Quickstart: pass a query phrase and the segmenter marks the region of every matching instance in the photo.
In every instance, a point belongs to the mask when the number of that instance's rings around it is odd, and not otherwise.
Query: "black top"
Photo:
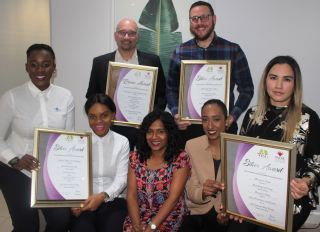
[[[215,171],[215,177],[217,177],[218,171],[221,161],[222,160],[219,160],[213,159],[214,163]]]

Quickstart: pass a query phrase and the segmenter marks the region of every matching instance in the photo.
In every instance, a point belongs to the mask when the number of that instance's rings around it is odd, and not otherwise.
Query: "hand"
[[[217,221],[219,224],[226,225],[228,223],[229,219],[227,215],[222,213],[218,213],[217,216]]]
[[[237,221],[240,223],[244,222],[243,221],[243,218],[241,217],[229,214],[229,216],[223,209],[223,205],[221,205],[220,208],[220,212],[218,212],[217,219],[220,224],[225,224],[230,220],[228,219],[232,220]],[[220,219],[221,221],[221,222],[219,221]],[[220,217],[219,215],[220,213]]]
[[[310,182],[310,178],[306,177],[302,178],[293,178],[295,179],[291,180],[290,185],[291,194],[294,199],[297,200],[307,195],[309,191]]]
[[[78,217],[81,213],[81,208],[77,207],[79,208],[71,208],[71,212],[73,216],[74,215],[76,217]]]
[[[203,196],[203,200],[204,199],[209,196],[214,196],[220,191],[224,189],[224,184],[220,183],[220,182],[208,179],[203,183],[202,198]]]
[[[155,231],[151,229],[149,225],[147,226],[146,227],[144,231],[145,232],[151,232]]]
[[[20,158],[16,165],[13,166],[14,169],[20,170],[24,169],[31,172],[33,170],[38,170],[40,167],[40,162],[34,157],[30,155],[27,154]]]
[[[233,215],[229,215],[229,219],[231,220],[238,221],[240,223],[244,222],[243,221],[243,218],[238,216]]]
[[[226,120],[226,129],[230,129],[229,128],[232,124],[234,121],[234,117],[232,115],[228,115],[227,119]]]
[[[145,228],[146,226],[140,223],[141,224],[133,224],[132,227],[132,231],[135,232],[144,232],[145,230]]]
[[[228,223],[229,219],[227,215],[225,215],[227,214],[223,212],[223,205],[221,205],[219,211],[217,215],[217,220],[219,224],[226,225]]]
[[[94,211],[103,203],[105,198],[105,194],[103,193],[100,193],[89,196],[89,197],[84,203],[83,207],[81,209],[82,213],[84,211]]]
[[[175,123],[176,123],[180,131],[181,130],[186,130],[188,127],[189,126],[191,125],[191,122],[187,120],[181,120],[181,118],[179,114],[175,114],[174,119],[175,119]]]

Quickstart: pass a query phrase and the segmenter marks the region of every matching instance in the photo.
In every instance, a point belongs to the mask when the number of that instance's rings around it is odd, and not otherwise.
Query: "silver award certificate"
[[[119,63],[115,62],[109,62],[109,71],[106,92],[106,94],[113,98],[117,108],[114,124],[140,125],[143,119],[149,112],[153,110],[154,97],[157,77],[157,72],[158,68],[154,67]]]
[[[35,138],[34,155],[39,161],[41,165],[39,171],[32,171],[32,183],[31,206],[34,207],[79,207],[82,202],[87,199],[91,192],[91,134],[89,133],[79,133],[63,131],[37,128],[35,132]]]
[[[227,213],[233,214],[244,218],[251,222],[259,224],[281,231],[291,231],[293,200],[289,191],[290,187],[289,184],[295,173],[295,152],[294,145],[290,144],[242,136],[226,134],[222,134],[222,139],[221,144],[223,147],[222,163],[223,181],[226,187],[223,193],[223,200]]]
[[[218,99],[225,103],[228,108],[229,104],[229,98],[230,66],[230,61],[210,60],[182,60],[181,63],[180,89],[179,94],[179,114],[183,120],[185,119],[190,120],[195,123],[201,123],[201,107],[207,100],[214,99]]]

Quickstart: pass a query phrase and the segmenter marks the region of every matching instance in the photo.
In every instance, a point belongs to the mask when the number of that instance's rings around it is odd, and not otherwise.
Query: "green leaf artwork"
[[[165,75],[166,77],[168,72],[169,66],[170,58],[173,51],[178,44],[182,43],[182,37],[181,32],[176,32],[179,25],[176,12],[173,4],[171,0],[149,0],[142,12],[139,19],[139,23],[146,28],[139,28],[139,40],[137,46],[139,50],[146,52],[155,54],[159,56],[164,70]]]

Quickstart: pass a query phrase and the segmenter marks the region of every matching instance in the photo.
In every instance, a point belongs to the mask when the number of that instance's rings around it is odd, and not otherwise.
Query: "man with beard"
[[[190,30],[194,38],[176,47],[171,58],[167,84],[167,98],[168,106],[175,118],[177,124],[185,141],[192,138],[200,136],[203,132],[200,125],[193,125],[188,121],[181,121],[178,113],[178,104],[180,77],[180,68],[181,60],[231,60],[230,88],[229,111],[230,113],[227,119],[227,132],[232,133],[237,133],[237,125],[236,121],[241,114],[246,110],[253,96],[254,88],[246,57],[239,45],[228,41],[218,36],[214,31],[216,19],[212,6],[208,3],[203,1],[199,1],[192,4],[189,11]],[[235,97],[233,91],[236,84],[239,95],[235,103]]]
[[[94,58],[91,73],[89,84],[86,95],[86,99],[92,95],[98,93],[106,93],[106,87],[108,71],[108,65],[110,61],[114,61],[124,63],[136,64],[150,66],[158,67],[158,73],[155,97],[154,108],[165,109],[166,105],[166,88],[165,79],[160,59],[158,56],[151,54],[145,53],[136,49],[136,45],[138,40],[138,35],[137,33],[138,27],[135,21],[130,19],[123,19],[118,23],[114,36],[117,46],[117,50]],[[130,150],[133,150],[137,140],[137,129],[132,127],[120,126],[114,126],[110,129],[128,138],[130,145]]]

